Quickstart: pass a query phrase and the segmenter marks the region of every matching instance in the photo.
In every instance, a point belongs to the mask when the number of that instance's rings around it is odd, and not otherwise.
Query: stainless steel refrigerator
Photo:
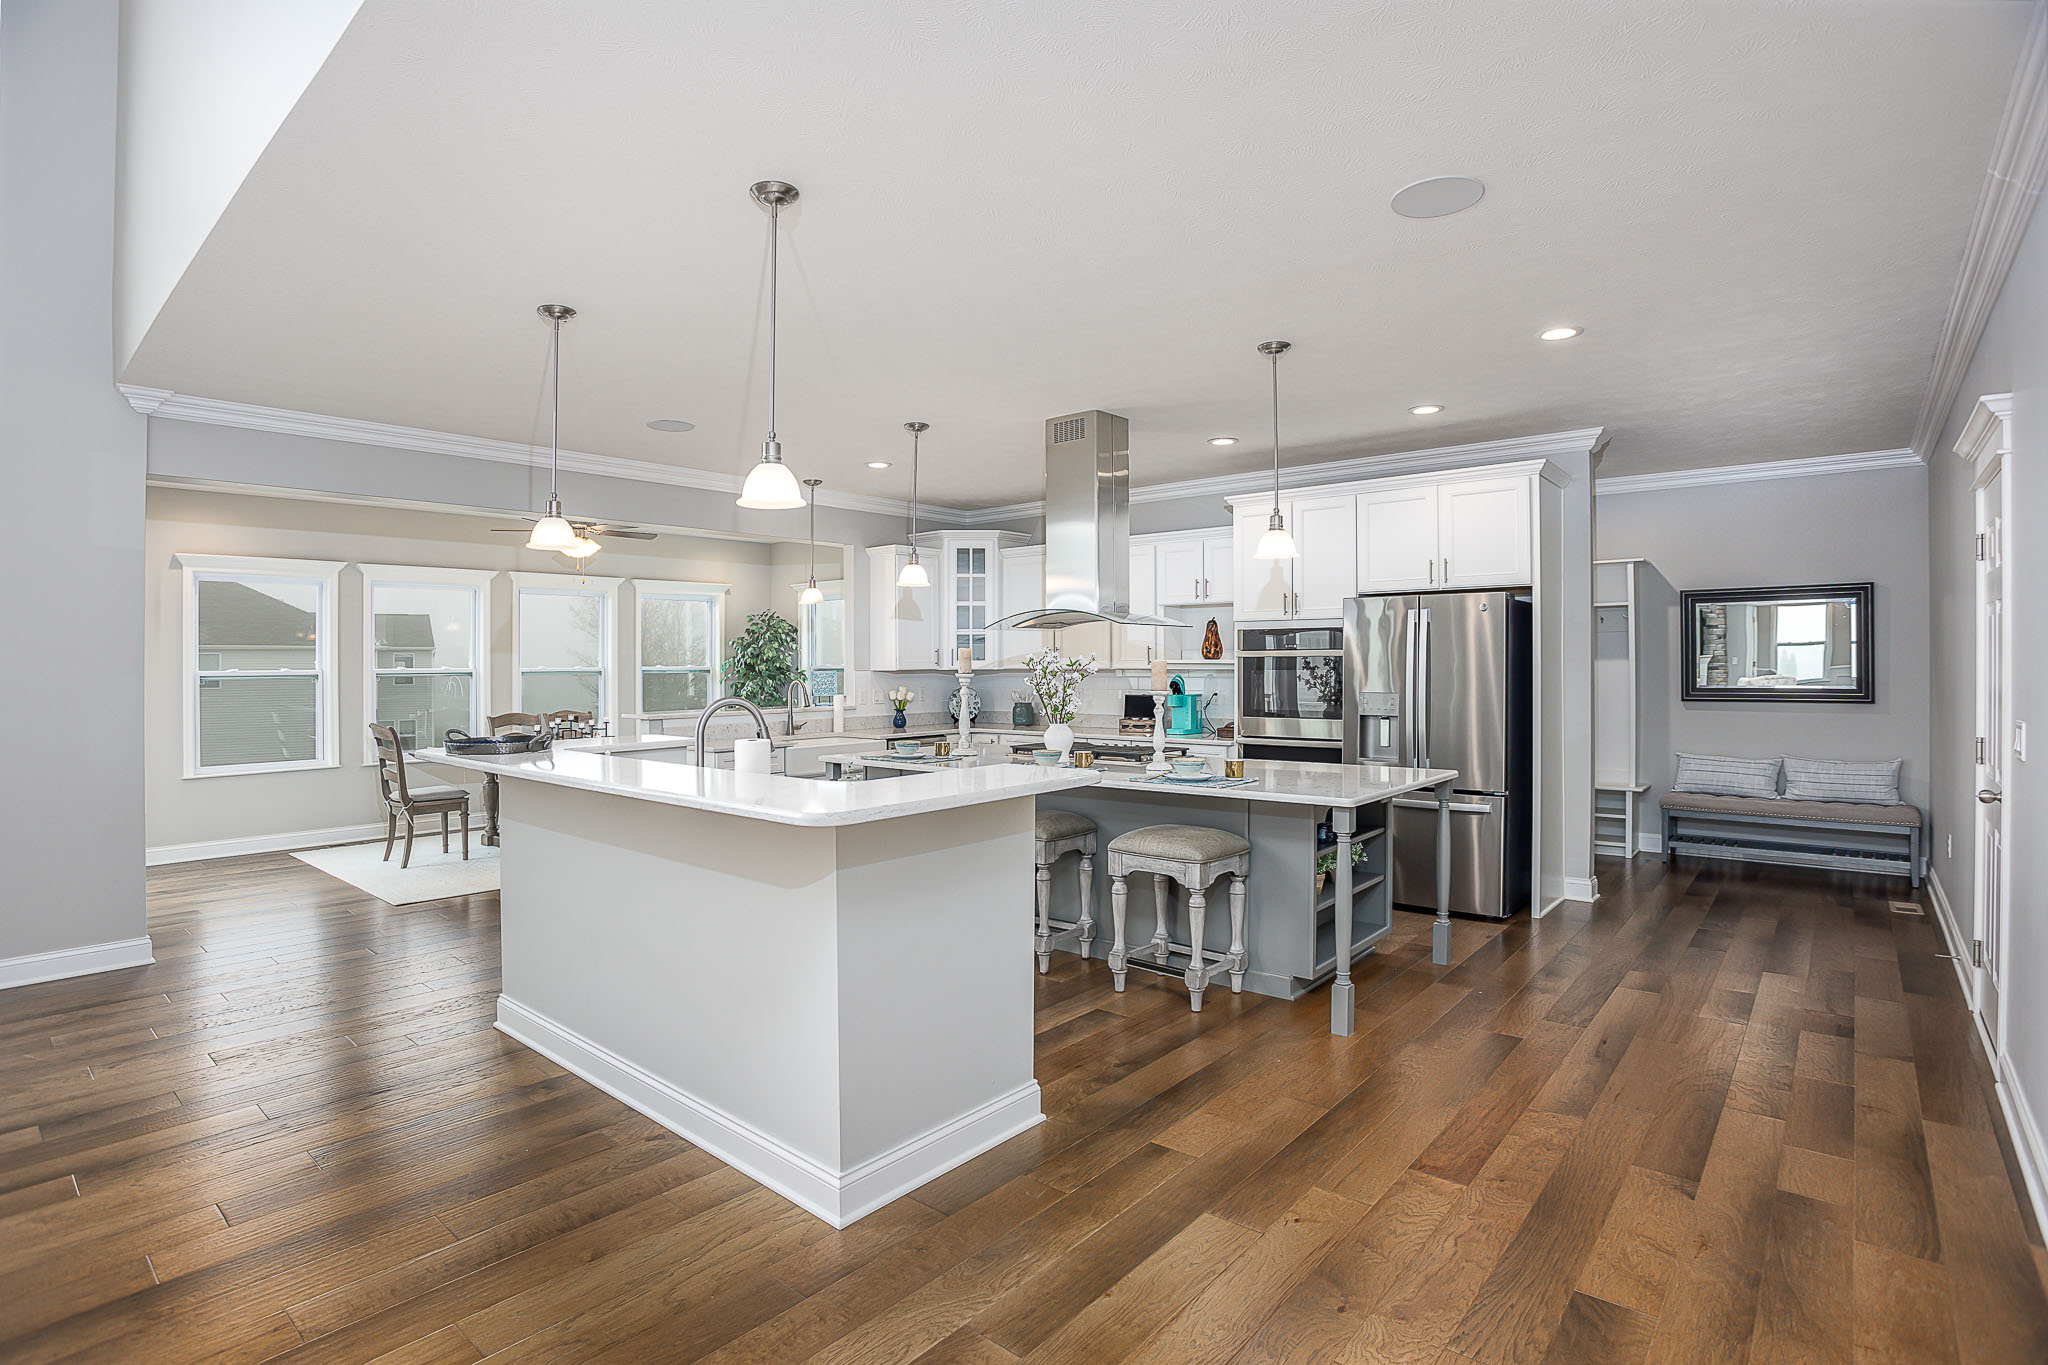
[[[1360,596],[1347,603],[1345,623],[1346,709],[1344,760],[1457,770],[1451,816],[1451,912],[1503,918],[1529,907],[1533,795],[1532,605],[1527,592],[1493,591]],[[1403,906],[1436,910],[1438,815],[1435,801],[1422,794],[1393,803],[1393,901]]]

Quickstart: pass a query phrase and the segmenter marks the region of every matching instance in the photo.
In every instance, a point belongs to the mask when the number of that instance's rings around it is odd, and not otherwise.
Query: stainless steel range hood
[[[1103,412],[1087,411],[1047,420],[1045,438],[1045,606],[1004,617],[992,625],[1023,628],[1054,629],[1100,622],[1141,627],[1183,627],[1184,622],[1132,612],[1129,585],[1129,446],[1127,418]]]

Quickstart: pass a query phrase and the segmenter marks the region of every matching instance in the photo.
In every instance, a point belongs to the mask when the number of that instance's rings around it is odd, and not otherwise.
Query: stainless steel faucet
[[[803,675],[799,674],[792,678],[785,690],[786,718],[786,733],[793,736],[802,724],[795,719],[794,710],[798,704],[795,698],[800,691],[802,698],[801,705],[808,708],[814,705],[814,698]]]
[[[759,738],[772,739],[768,723],[759,707],[747,699],[737,696],[725,696],[712,701],[700,715],[696,731],[696,766],[711,766],[708,750],[706,734],[709,721],[718,711],[730,707],[742,708],[756,721]]]

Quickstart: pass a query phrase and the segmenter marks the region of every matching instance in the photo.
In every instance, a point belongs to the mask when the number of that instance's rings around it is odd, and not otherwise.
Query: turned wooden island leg
[[[1354,926],[1352,848],[1357,819],[1356,808],[1340,807],[1332,809],[1332,825],[1336,836],[1335,863],[1334,945],[1337,956],[1336,972],[1331,995],[1331,1032],[1338,1036],[1351,1036],[1355,1030],[1354,990],[1351,975]]]

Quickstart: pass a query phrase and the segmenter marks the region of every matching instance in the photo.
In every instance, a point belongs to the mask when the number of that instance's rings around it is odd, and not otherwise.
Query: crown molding
[[[116,386],[135,411],[150,417],[446,455],[530,467],[545,467],[548,459],[526,444],[187,395],[164,389],[122,384]],[[738,493],[744,479],[724,473],[563,449],[559,462],[564,471],[721,493]],[[879,496],[817,490],[819,505],[897,516],[908,515],[908,502]],[[921,503],[919,511],[954,520],[970,515],[958,509]]]
[[[1594,489],[1595,497],[1651,492],[1690,487],[1834,475],[1924,465],[1922,458],[1912,449],[1898,449],[1640,474],[1596,479]]]
[[[1961,264],[1936,351],[1928,388],[1915,426],[1912,447],[1926,456],[1933,451],[1960,392],[1968,369],[2031,219],[2048,170],[2048,0],[2034,0],[2031,18],[2021,48],[1998,133],[1968,235]]]
[[[1590,453],[1604,439],[1604,429],[1598,427],[1436,448],[1348,458],[1282,468],[1280,478],[1281,490],[1314,488],[1329,484],[1418,473],[1442,472],[1477,465]],[[1271,473],[1244,473],[1142,486],[1130,491],[1132,505],[1201,497],[1229,498],[1257,493],[1272,487]],[[956,513],[971,524],[1020,519],[1044,515],[1042,500]]]
[[[1954,453],[1973,466],[1981,465],[1990,455],[2004,456],[2010,454],[2010,423],[2013,407],[2012,394],[1980,396],[1953,448]]]

